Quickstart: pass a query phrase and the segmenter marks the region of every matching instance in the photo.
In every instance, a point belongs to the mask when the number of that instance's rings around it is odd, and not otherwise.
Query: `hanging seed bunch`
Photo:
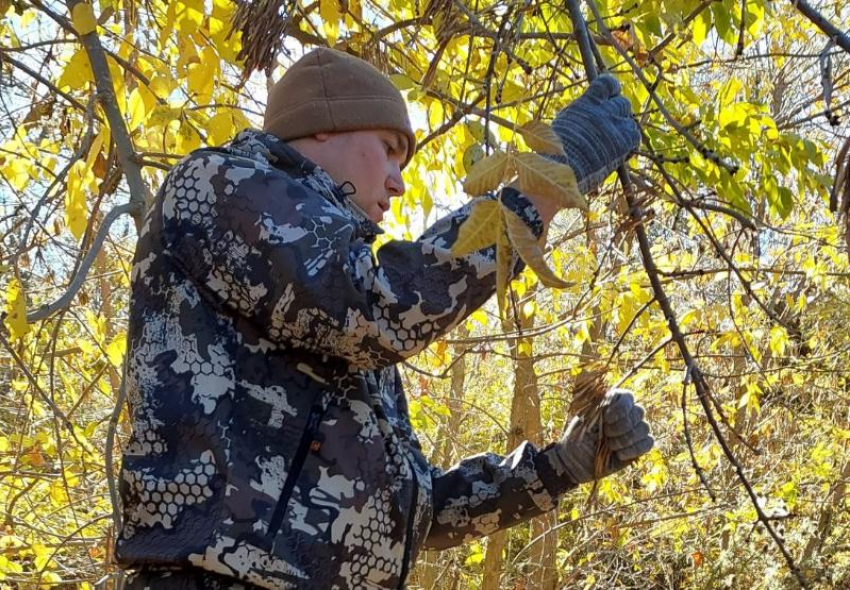
[[[243,77],[247,78],[254,70],[261,70],[270,75],[278,54],[283,48],[283,43],[290,20],[292,6],[290,0],[237,0],[238,7],[234,15],[232,31],[242,31],[242,47],[237,58],[244,61],[245,66]]]
[[[597,498],[598,482],[603,476],[611,457],[611,450],[606,442],[604,434],[604,422],[602,418],[602,403],[608,388],[604,379],[605,373],[601,370],[586,367],[577,377],[572,399],[569,410],[570,415],[582,418],[582,423],[580,427],[580,434],[584,434],[598,425],[599,433],[594,465],[594,481],[587,502],[588,506],[594,504]]]

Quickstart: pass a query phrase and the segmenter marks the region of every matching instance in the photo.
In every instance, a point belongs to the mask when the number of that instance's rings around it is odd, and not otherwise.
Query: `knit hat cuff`
[[[402,166],[406,166],[415,151],[416,139],[412,131],[405,106],[396,100],[385,96],[358,96],[356,97],[337,97],[321,100],[312,100],[289,106],[286,110],[280,112],[264,124],[264,130],[286,141],[323,132],[345,132],[372,129],[389,129],[404,134],[408,141],[408,150]]]

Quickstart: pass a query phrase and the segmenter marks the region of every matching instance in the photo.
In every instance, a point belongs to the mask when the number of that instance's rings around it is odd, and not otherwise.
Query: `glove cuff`
[[[563,460],[561,442],[553,442],[542,449],[535,459],[538,475],[541,481],[552,496],[559,496],[577,487],[578,483]]]

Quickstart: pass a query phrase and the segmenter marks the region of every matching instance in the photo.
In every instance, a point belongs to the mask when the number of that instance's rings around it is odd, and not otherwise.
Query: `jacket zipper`
[[[322,405],[313,405],[310,410],[306,426],[303,432],[282,489],[268,528],[267,536],[272,539],[278,532],[281,526],[288,507],[289,501],[299,476],[315,438],[323,411]]]
[[[411,508],[409,514],[406,528],[405,547],[399,586],[399,590],[404,590],[405,586],[405,582],[409,572],[412,549],[412,541],[414,525],[418,500],[418,480],[411,460],[408,457],[408,463],[410,467],[412,476],[411,481]]]

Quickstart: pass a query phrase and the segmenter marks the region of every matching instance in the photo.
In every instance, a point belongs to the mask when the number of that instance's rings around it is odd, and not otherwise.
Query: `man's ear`
[[[326,132],[319,132],[321,133],[317,133],[312,136],[315,140],[320,142],[324,142],[329,140],[331,136],[331,134]]]

